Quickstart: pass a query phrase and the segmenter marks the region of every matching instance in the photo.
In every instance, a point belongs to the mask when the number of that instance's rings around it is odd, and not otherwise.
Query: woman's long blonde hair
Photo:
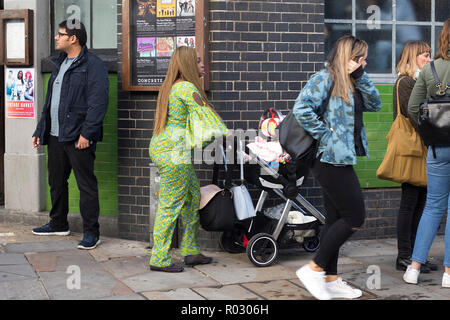
[[[450,60],[450,56],[447,53],[450,48],[450,18],[445,21],[442,31],[441,31],[438,43],[438,47],[439,49],[435,56],[435,59],[441,58],[445,60]]]
[[[346,35],[338,39],[329,55],[327,60],[328,64],[325,68],[331,73],[334,84],[334,88],[332,92],[332,95],[343,99],[346,103],[349,103],[349,87],[353,93],[354,91],[354,85],[349,74],[348,75],[347,69],[348,63],[350,59],[357,61],[358,59],[366,54],[368,47],[367,43],[363,40],[358,39],[350,35]]]
[[[397,65],[397,72],[401,75],[406,75],[413,78],[416,72],[419,67],[417,63],[417,56],[427,52],[431,54],[431,48],[426,42],[422,41],[410,41],[405,44],[402,50],[400,57],[400,60]]]
[[[168,70],[164,81],[160,89],[157,100],[157,104],[155,118],[154,130],[153,134],[157,135],[162,132],[166,124],[168,112],[169,97],[173,84],[180,79],[193,83],[200,93],[201,96],[206,105],[210,106],[210,103],[202,87],[197,65],[197,54],[195,49],[191,47],[183,46],[176,49],[173,53],[170,60]]]

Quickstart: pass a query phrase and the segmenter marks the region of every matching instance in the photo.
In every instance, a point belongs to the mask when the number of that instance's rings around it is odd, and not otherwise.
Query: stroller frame
[[[269,233],[262,232],[254,234],[247,243],[242,244],[237,241],[231,232],[225,232],[221,235],[220,242],[221,248],[231,253],[236,253],[241,252],[245,249],[248,257],[253,264],[259,267],[265,267],[270,265],[276,260],[279,250],[282,246],[279,240],[281,233],[287,230],[304,230],[309,228],[317,231],[315,236],[303,242],[303,248],[309,252],[314,252],[318,249],[320,242],[318,234],[319,228],[319,223],[324,225],[326,217],[300,194],[296,190],[295,195],[289,197],[284,194],[282,189],[292,182],[282,178],[281,175],[272,168],[262,159],[257,154],[252,154],[258,165],[264,169],[268,175],[277,180],[281,180],[281,184],[276,184],[266,181],[262,177],[258,177],[263,187],[269,188],[278,196],[286,202],[283,209],[280,217],[273,232]],[[293,207],[304,215],[314,216],[317,220],[304,225],[286,224],[290,210]],[[258,213],[262,211],[269,192],[263,189],[259,197],[255,210]],[[250,225],[246,233],[251,234],[253,226],[253,218],[251,218]],[[294,183],[303,182],[303,176]]]

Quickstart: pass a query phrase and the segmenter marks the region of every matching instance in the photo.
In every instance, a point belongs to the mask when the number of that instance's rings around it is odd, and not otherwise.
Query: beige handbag
[[[398,89],[401,78],[397,84],[397,116],[393,123],[389,132],[386,137],[388,144],[384,159],[381,164],[376,173],[377,178],[391,181],[399,183],[408,183],[413,185],[425,187],[427,183],[426,167],[427,149],[418,133],[411,124],[408,118],[402,115],[400,108]]]

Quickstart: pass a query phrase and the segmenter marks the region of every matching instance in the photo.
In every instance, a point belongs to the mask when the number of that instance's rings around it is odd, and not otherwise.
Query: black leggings
[[[397,221],[398,258],[411,258],[417,230],[426,200],[427,188],[415,186],[407,183],[402,183],[402,192],[400,206]]]
[[[321,244],[313,260],[318,266],[324,269],[327,275],[337,275],[337,266],[339,251],[340,248],[355,231],[363,225],[365,217],[365,210],[364,201],[360,185],[352,165],[342,166],[336,166],[320,162],[320,157],[313,162],[312,173],[319,182],[322,188],[325,208],[326,212],[326,222],[321,237]]]

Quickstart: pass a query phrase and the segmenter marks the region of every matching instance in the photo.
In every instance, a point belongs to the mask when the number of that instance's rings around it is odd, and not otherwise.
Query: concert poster
[[[188,46],[195,47],[195,12],[196,0],[130,0],[130,46],[135,49],[131,51],[131,63],[130,67],[131,75],[130,84],[133,86],[159,86],[163,83],[168,67],[171,55],[176,48],[180,46]]]

